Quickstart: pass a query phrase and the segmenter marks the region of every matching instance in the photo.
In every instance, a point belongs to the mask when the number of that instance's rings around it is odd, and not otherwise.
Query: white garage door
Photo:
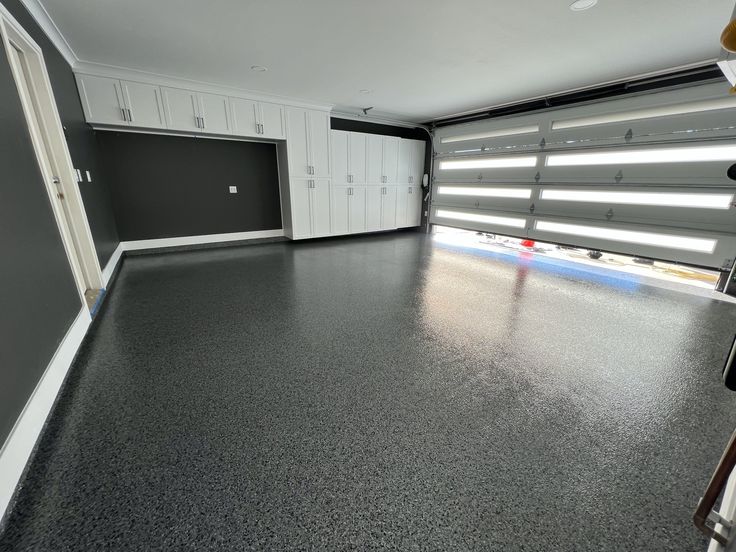
[[[727,86],[719,83],[574,107],[438,128],[434,134],[434,174],[430,223],[724,269],[732,267],[736,253],[736,182],[727,176],[729,168],[736,163],[736,97],[728,96]]]

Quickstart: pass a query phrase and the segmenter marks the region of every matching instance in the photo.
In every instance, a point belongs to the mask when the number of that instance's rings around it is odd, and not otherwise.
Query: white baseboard
[[[59,346],[0,451],[0,520],[4,516],[30,457],[74,358],[91,322],[90,314],[85,305],[78,315]]]
[[[84,306],[65,336],[15,424],[10,434],[0,450],[0,520],[4,516],[53,405],[76,353],[91,323],[90,313]],[[180,246],[279,237],[285,236],[283,229],[208,235],[121,242],[116,249],[102,272],[104,286],[107,287],[125,251],[172,247]]]
[[[105,267],[102,272],[103,285],[106,289],[109,284],[111,278],[114,273],[117,266],[122,256],[124,249],[123,244],[119,243],[117,247],[108,261]]]
[[[284,236],[283,229],[270,230],[202,235],[170,238],[129,241],[121,242],[124,251],[128,251],[183,246],[235,241],[257,239],[280,237]]]

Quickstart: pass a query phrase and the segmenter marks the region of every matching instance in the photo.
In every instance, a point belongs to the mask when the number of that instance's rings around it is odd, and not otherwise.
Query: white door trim
[[[41,49],[1,3],[0,6],[0,34],[21,101],[29,130],[51,205],[82,301],[85,289],[98,289],[102,287],[102,275],[71,158]],[[14,50],[20,51],[23,62],[23,67],[18,62]],[[38,121],[38,125],[29,123],[34,116]],[[55,176],[61,181],[58,187],[53,180]],[[63,202],[56,196],[60,191],[64,197]],[[21,78],[28,84],[27,88],[21,84]],[[45,150],[45,155],[38,153]]]

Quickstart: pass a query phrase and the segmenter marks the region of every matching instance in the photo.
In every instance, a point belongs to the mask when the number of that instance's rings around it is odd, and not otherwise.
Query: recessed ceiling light
[[[253,71],[258,72],[264,72],[268,70],[268,68],[264,66],[260,65],[253,65],[249,68]]]
[[[570,9],[573,11],[583,11],[591,8],[595,6],[598,2],[598,0],[577,0],[570,5]]]
[[[358,91],[360,92],[358,93],[363,94],[369,94],[373,92],[373,90],[371,89],[362,89]]]

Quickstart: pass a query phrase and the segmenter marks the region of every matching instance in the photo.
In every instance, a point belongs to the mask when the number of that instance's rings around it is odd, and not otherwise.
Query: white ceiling
[[[602,0],[591,10],[575,13],[568,8],[570,0],[70,0],[40,0],[79,59],[296,98],[331,103],[343,109],[375,105],[375,113],[413,121],[425,121],[445,115],[609,81],[711,59],[719,55],[718,39],[734,8],[734,0]],[[270,70],[262,74],[249,70],[254,63],[267,66]],[[373,89],[371,94],[359,94],[360,89]]]

